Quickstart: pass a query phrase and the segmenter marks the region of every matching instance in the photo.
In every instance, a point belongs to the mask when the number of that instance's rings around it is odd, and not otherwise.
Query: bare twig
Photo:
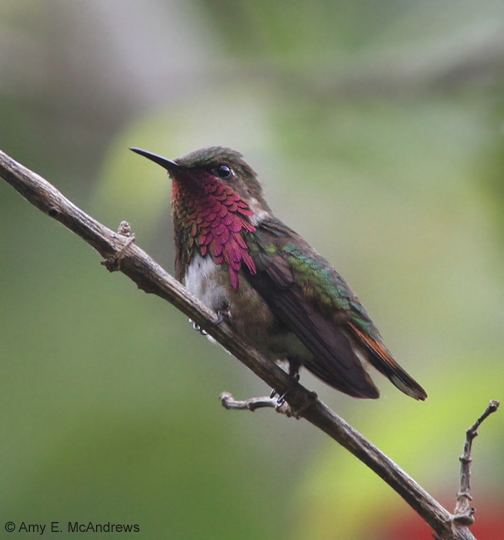
[[[307,408],[319,398],[315,392],[310,392],[306,401],[303,405],[302,409],[297,410],[292,408],[286,401],[286,396],[283,396],[280,400],[272,396],[266,397],[255,397],[242,401],[236,401],[230,393],[225,392],[220,395],[220,400],[222,404],[226,409],[243,410],[248,410],[253,412],[257,409],[262,408],[273,408],[279,413],[286,415],[288,417],[294,417],[300,420],[302,411]]]
[[[472,443],[474,439],[478,434],[478,429],[482,422],[491,414],[497,411],[500,404],[498,401],[491,401],[482,416],[476,422],[473,426],[466,431],[466,439],[463,454],[459,459],[461,463],[460,476],[460,487],[457,496],[457,504],[454,512],[455,516],[455,522],[466,525],[471,525],[474,521],[474,510],[471,506],[472,497],[470,487],[471,464],[472,460],[471,454],[472,450]]]
[[[122,221],[119,226],[118,230],[118,234],[126,237],[127,239],[123,246],[119,250],[115,255],[104,260],[100,263],[103,265],[111,272],[120,270],[120,265],[121,261],[125,254],[128,248],[136,239],[135,234],[131,232],[131,228],[130,224],[126,221]]]
[[[231,394],[224,391],[219,398],[223,406],[227,409],[244,410],[248,410],[253,412],[257,409],[262,408],[274,408],[278,413],[284,414],[288,417],[294,416],[290,407],[286,401],[279,403],[277,399],[273,397],[258,397],[252,398],[242,401],[235,400]]]
[[[130,236],[114,232],[84,213],[67,199],[53,186],[45,180],[0,151],[0,175],[22,195],[39,209],[64,225],[82,238],[105,258],[112,261],[120,259],[120,264],[111,264],[111,270],[119,270],[130,278],[145,292],[153,293],[170,302],[210,335],[262,379],[280,395],[286,394],[285,399],[292,410],[326,433],[368,466],[395,490],[433,529],[442,540],[475,540],[467,525],[455,522],[453,516],[390,459],[306,389],[279,367],[240,340],[226,323],[216,324],[218,320],[213,312],[195,298],[178,282],[132,241]]]

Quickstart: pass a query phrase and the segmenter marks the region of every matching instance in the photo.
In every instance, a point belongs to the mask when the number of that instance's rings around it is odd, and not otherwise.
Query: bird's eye
[[[224,164],[221,164],[217,166],[215,170],[218,176],[221,178],[225,179],[230,177],[232,173],[231,169],[228,165]]]

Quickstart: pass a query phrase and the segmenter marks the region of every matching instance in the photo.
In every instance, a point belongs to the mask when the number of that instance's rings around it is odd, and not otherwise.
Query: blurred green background
[[[491,400],[504,398],[504,96],[504,3],[490,0],[441,2],[430,0],[237,1],[0,0],[0,149],[48,179],[80,207],[115,230],[122,219],[130,221],[139,245],[171,271],[173,264],[168,180],[162,171],[127,150],[136,145],[173,159],[202,146],[223,145],[240,150],[261,176],[271,208],[333,263],[356,290],[398,360],[430,393],[426,403],[413,402],[377,374],[383,397],[377,402],[353,401],[304,374],[301,381],[411,474],[429,492],[453,510],[464,433]],[[217,398],[224,389],[240,399],[269,392],[265,385],[227,354],[196,333],[183,315],[157,298],[145,295],[121,274],[107,274],[95,252],[0,181],[0,525],[58,521],[65,532],[68,521],[139,524],[141,532],[107,537],[187,539],[408,540],[432,538],[403,501],[359,462],[305,422],[286,419],[268,410],[251,414],[224,411]],[[478,540],[504,538],[504,421],[501,412],[487,421],[474,445],[473,490]]]

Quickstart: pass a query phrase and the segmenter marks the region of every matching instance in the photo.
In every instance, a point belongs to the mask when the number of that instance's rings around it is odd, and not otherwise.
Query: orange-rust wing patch
[[[383,344],[366,334],[352,323],[348,323],[359,344],[363,346],[368,355],[367,356],[370,363],[379,371],[383,374],[399,389],[406,394],[418,400],[426,400],[427,394],[424,389],[410,376],[400,367]]]

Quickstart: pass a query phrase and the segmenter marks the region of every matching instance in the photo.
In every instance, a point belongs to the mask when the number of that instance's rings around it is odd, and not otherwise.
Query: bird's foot
[[[285,392],[280,396],[279,397],[277,401],[278,401],[283,403],[287,394],[290,391],[288,390]],[[295,382],[299,382],[300,378],[300,374],[298,373],[297,372],[294,376],[293,374],[293,378]],[[274,389],[273,388],[270,394],[270,398],[274,398],[277,393],[278,392]]]
[[[290,415],[297,419],[301,419],[301,413],[310,406],[318,399],[318,395],[313,391],[309,392],[306,400],[297,408],[293,408],[293,406],[286,403],[286,397],[291,389],[288,389],[285,393],[278,397],[277,402],[276,409],[284,407],[285,405],[289,407]],[[299,379],[299,376],[296,376],[297,380]]]
[[[229,311],[227,310],[219,310],[215,313],[217,314],[217,319],[211,323],[213,327],[214,326],[218,326],[219,325],[229,317]],[[190,319],[189,320],[193,326],[194,330],[198,331],[201,335],[207,336],[208,334],[209,333],[205,330],[199,325]]]
[[[189,322],[191,322],[194,330],[195,330],[201,334],[201,335],[206,336],[208,335],[208,332],[207,332],[199,325],[190,319],[189,318]]]

